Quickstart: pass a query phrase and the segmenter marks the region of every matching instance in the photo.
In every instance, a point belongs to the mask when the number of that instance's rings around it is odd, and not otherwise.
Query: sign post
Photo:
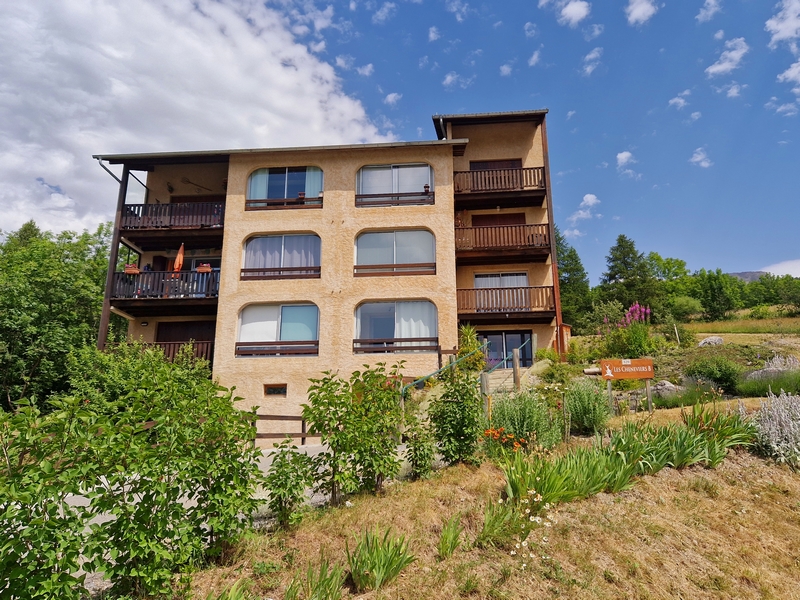
[[[609,394],[609,400],[613,409],[613,397],[611,391],[611,385],[613,380],[622,379],[644,379],[646,382],[646,387],[648,403],[648,409],[651,414],[653,409],[650,385],[650,380],[654,378],[654,369],[652,359],[602,359],[600,363],[602,377],[606,380]]]

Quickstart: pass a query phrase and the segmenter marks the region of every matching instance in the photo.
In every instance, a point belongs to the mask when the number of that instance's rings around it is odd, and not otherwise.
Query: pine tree
[[[633,241],[625,235],[619,235],[614,246],[612,246],[606,259],[607,270],[602,276],[599,292],[602,299],[606,301],[617,300],[627,308],[637,302],[642,305],[653,307],[659,304],[660,291],[658,281],[655,277],[649,264],[643,253],[638,252]]]
[[[576,249],[570,245],[556,225],[555,230],[561,304],[563,321],[574,326],[579,323],[585,312],[590,309],[591,305],[590,285],[588,276]]]

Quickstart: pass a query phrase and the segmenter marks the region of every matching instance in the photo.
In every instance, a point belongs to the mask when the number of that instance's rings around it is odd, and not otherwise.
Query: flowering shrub
[[[651,309],[640,305],[637,301],[628,310],[619,322],[612,324],[606,316],[604,320],[604,326],[597,332],[602,336],[604,353],[606,357],[637,358],[652,354],[658,349],[658,342],[650,335],[650,321]]]
[[[484,439],[491,444],[495,445],[502,449],[509,450],[516,452],[521,449],[525,450],[528,446],[528,440],[522,437],[518,437],[512,433],[506,433],[504,427],[497,428],[499,429],[490,428],[484,431]]]
[[[532,441],[548,449],[561,441],[563,428],[562,418],[560,412],[552,408],[547,398],[538,392],[523,391],[516,393],[500,396],[493,405],[490,431],[502,431],[504,436],[502,444],[496,444],[502,440],[490,435],[484,435],[485,439],[490,442],[489,447],[506,446],[513,450],[515,442],[525,450]],[[558,395],[556,402],[561,399]]]

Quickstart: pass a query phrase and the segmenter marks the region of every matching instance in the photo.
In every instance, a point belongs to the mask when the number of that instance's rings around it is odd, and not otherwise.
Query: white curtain
[[[251,174],[249,179],[247,199],[267,199],[268,179],[268,169],[258,169]]]
[[[320,238],[315,235],[291,235],[284,236],[283,267],[301,267],[320,266]]]
[[[437,316],[437,311],[435,306],[431,302],[423,301],[418,301],[414,302],[396,302],[396,315],[395,338],[437,337],[438,333]]]
[[[356,265],[362,265],[389,264],[394,264],[394,232],[375,232],[373,233],[365,233],[359,236],[356,241]]]
[[[392,169],[390,165],[382,165],[378,166],[365,166],[359,172],[359,188],[357,193],[362,194],[380,194],[392,192]]]
[[[306,171],[305,190],[306,198],[310,199],[319,197],[319,193],[323,191],[323,174],[322,170],[316,167],[307,167]]]
[[[278,332],[278,323],[280,306],[276,305],[251,305],[244,308],[240,314],[240,323],[238,341],[243,342],[268,342],[277,340]]]
[[[281,267],[281,261],[283,241],[281,236],[267,236],[263,237],[258,237],[248,240],[245,251],[244,268],[276,268]]]

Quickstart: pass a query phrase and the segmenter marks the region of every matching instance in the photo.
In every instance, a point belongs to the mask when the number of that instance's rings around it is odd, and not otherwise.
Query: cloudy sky
[[[727,272],[764,269],[800,275],[800,134],[800,0],[538,0],[483,3],[463,0],[324,1],[180,0],[28,0],[0,6],[0,230],[11,231],[30,218],[49,230],[94,228],[113,214],[116,184],[92,159],[91,154],[331,144],[434,138],[431,116],[436,113],[486,112],[547,108],[556,221],[577,248],[595,285],[604,269],[606,253],[620,232],[634,239],[639,250],[687,260],[690,269],[721,268]]]

